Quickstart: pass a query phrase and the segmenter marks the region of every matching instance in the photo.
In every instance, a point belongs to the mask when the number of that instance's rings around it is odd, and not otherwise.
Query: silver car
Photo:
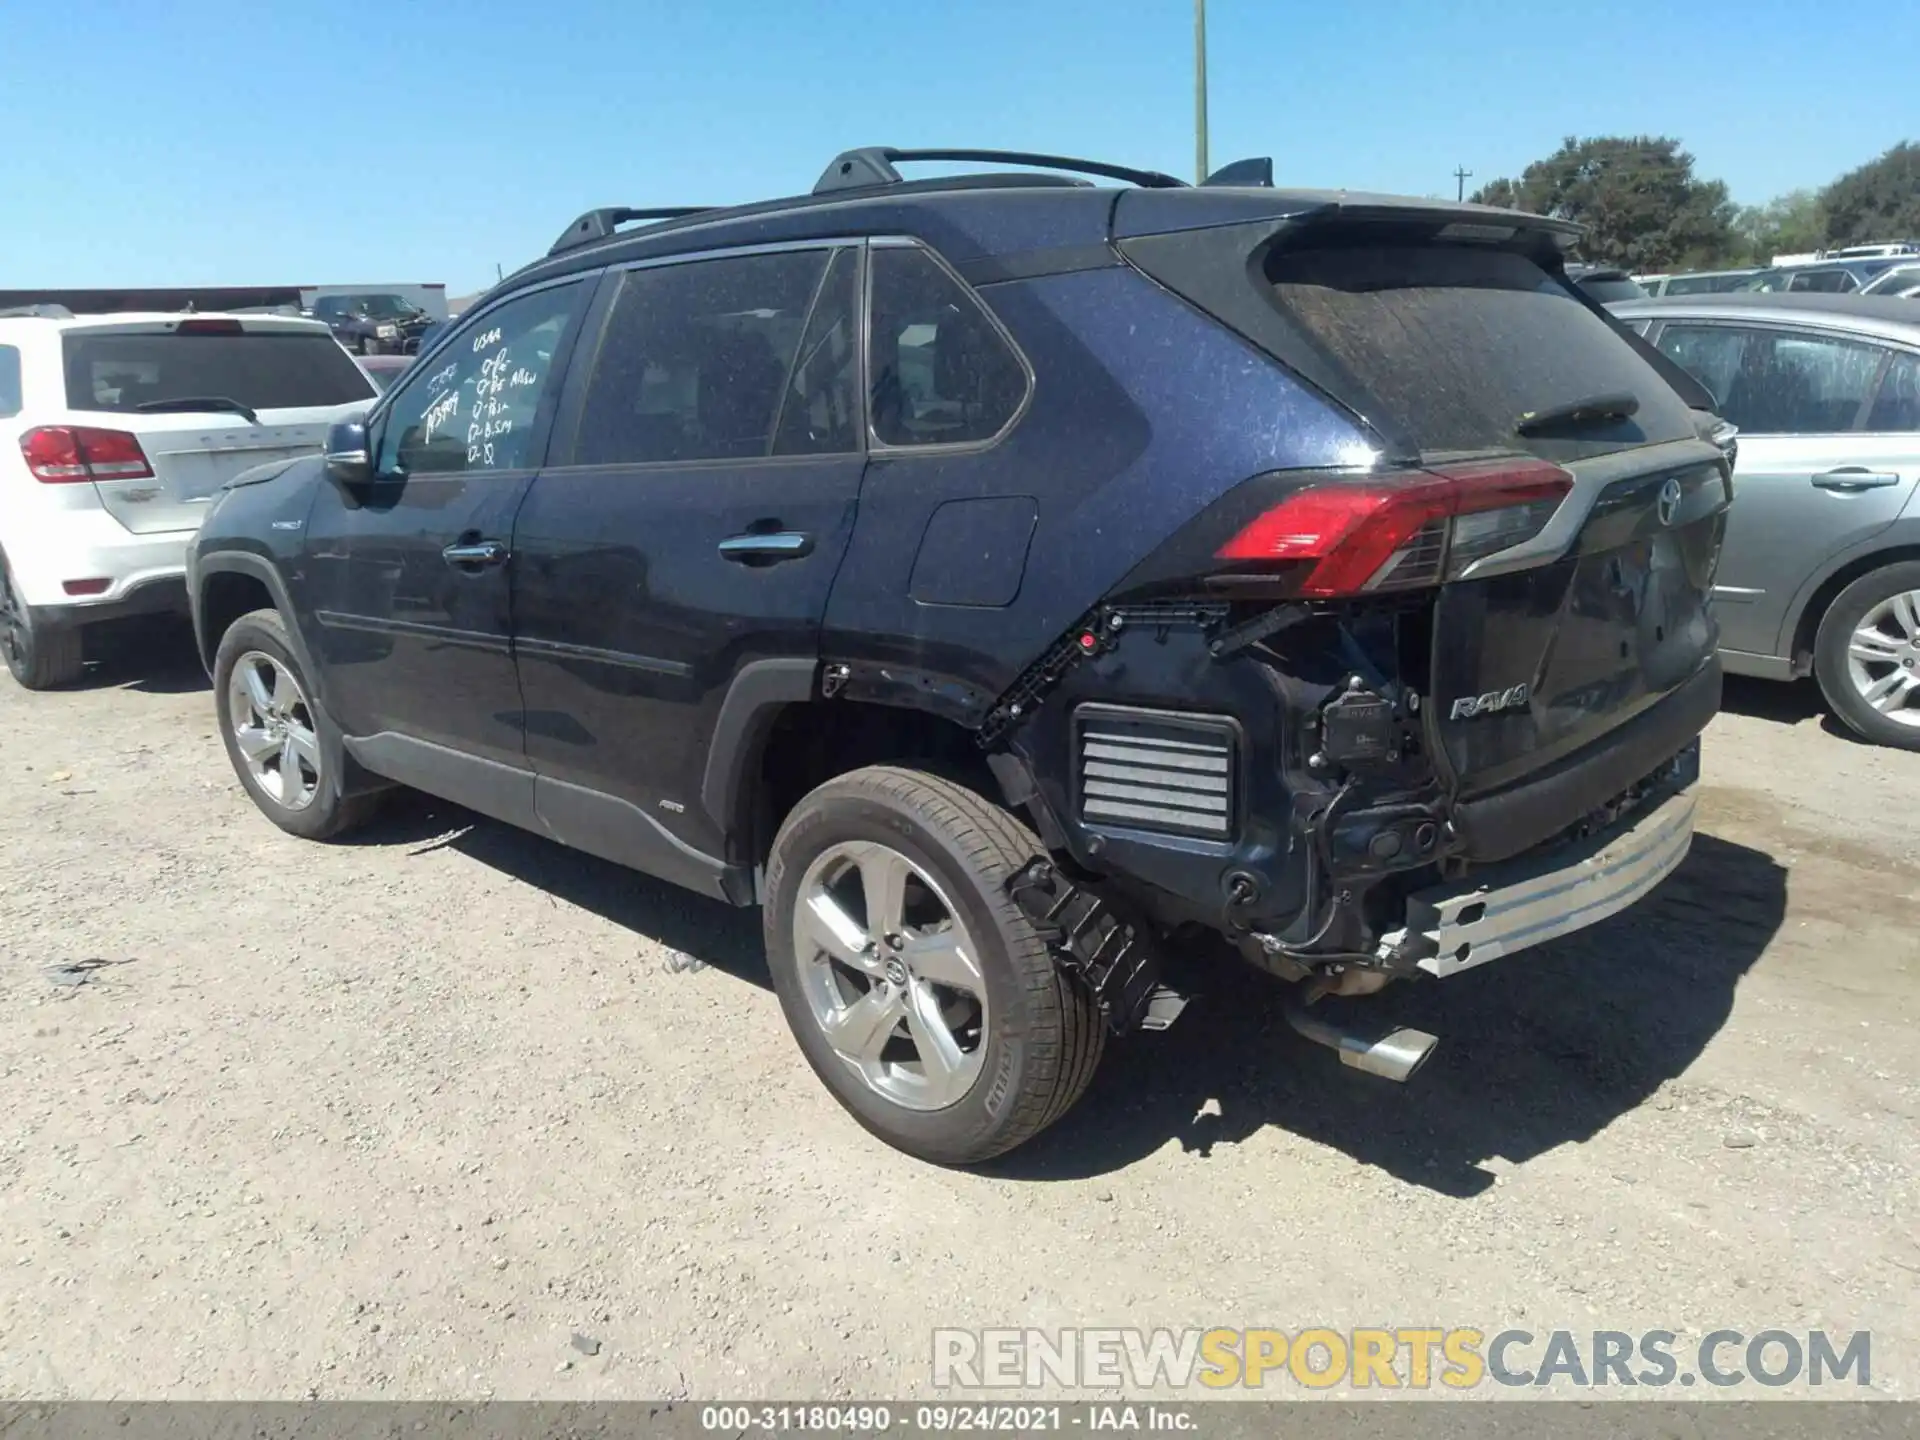
[[[1735,496],[1714,591],[1724,663],[1729,672],[1785,680],[1813,674],[1834,712],[1860,735],[1881,744],[1920,750],[1920,401],[1920,308],[1911,299],[1798,294],[1717,294],[1619,303],[1608,308],[1698,378],[1715,395],[1721,415],[1738,428]]]

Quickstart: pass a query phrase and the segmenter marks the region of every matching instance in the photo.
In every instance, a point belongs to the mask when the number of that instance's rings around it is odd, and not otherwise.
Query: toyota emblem
[[[1664,527],[1670,527],[1674,524],[1681,502],[1683,493],[1681,484],[1677,478],[1668,478],[1660,489],[1657,502],[1657,513],[1660,524]]]

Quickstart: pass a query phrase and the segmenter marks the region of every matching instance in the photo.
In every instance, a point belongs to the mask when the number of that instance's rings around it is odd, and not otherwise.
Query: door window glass
[[[788,437],[781,402],[801,380],[793,371],[830,256],[824,249],[723,258],[635,271],[626,274],[595,361],[573,458],[575,464],[683,462],[768,456],[772,452],[776,421]],[[803,416],[796,413],[792,431],[805,434]]]
[[[791,372],[776,427],[774,453],[795,455],[857,452],[859,448],[860,405],[857,390],[857,251],[847,248],[837,253],[822,284]]]
[[[1875,433],[1920,432],[1920,357],[1910,352],[1896,354],[1887,369],[1864,429]]]
[[[972,294],[930,255],[916,246],[881,246],[871,251],[871,412],[874,435],[889,447],[975,442],[992,438],[1010,421],[1026,395],[1026,370]]]
[[[1886,353],[1876,346],[1786,332],[1732,327],[1668,325],[1659,338],[1659,347],[1708,387],[1718,400],[1720,414],[1747,434],[1825,434],[1852,431]]]
[[[531,450],[540,401],[550,385],[556,352],[583,295],[578,282],[523,295],[491,310],[467,325],[432,357],[432,370],[405,379],[382,423],[376,465],[380,475],[523,469],[538,462]]]

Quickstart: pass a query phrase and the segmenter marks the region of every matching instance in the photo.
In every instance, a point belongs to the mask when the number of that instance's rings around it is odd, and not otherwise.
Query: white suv
[[[322,322],[268,315],[164,314],[0,313],[0,649],[15,680],[31,690],[69,683],[81,672],[85,627],[134,615],[186,610],[185,549],[209,501],[231,477],[255,465],[316,450],[341,411],[372,402],[376,388]]]

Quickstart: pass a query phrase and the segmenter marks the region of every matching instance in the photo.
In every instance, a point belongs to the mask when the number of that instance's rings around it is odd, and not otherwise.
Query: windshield
[[[348,304],[352,311],[374,319],[404,319],[420,313],[419,308],[392,294],[381,294],[355,297]]]
[[[1869,285],[1865,287],[1863,293],[1904,295],[1920,284],[1920,265],[1908,265],[1891,270],[1878,277]]]

